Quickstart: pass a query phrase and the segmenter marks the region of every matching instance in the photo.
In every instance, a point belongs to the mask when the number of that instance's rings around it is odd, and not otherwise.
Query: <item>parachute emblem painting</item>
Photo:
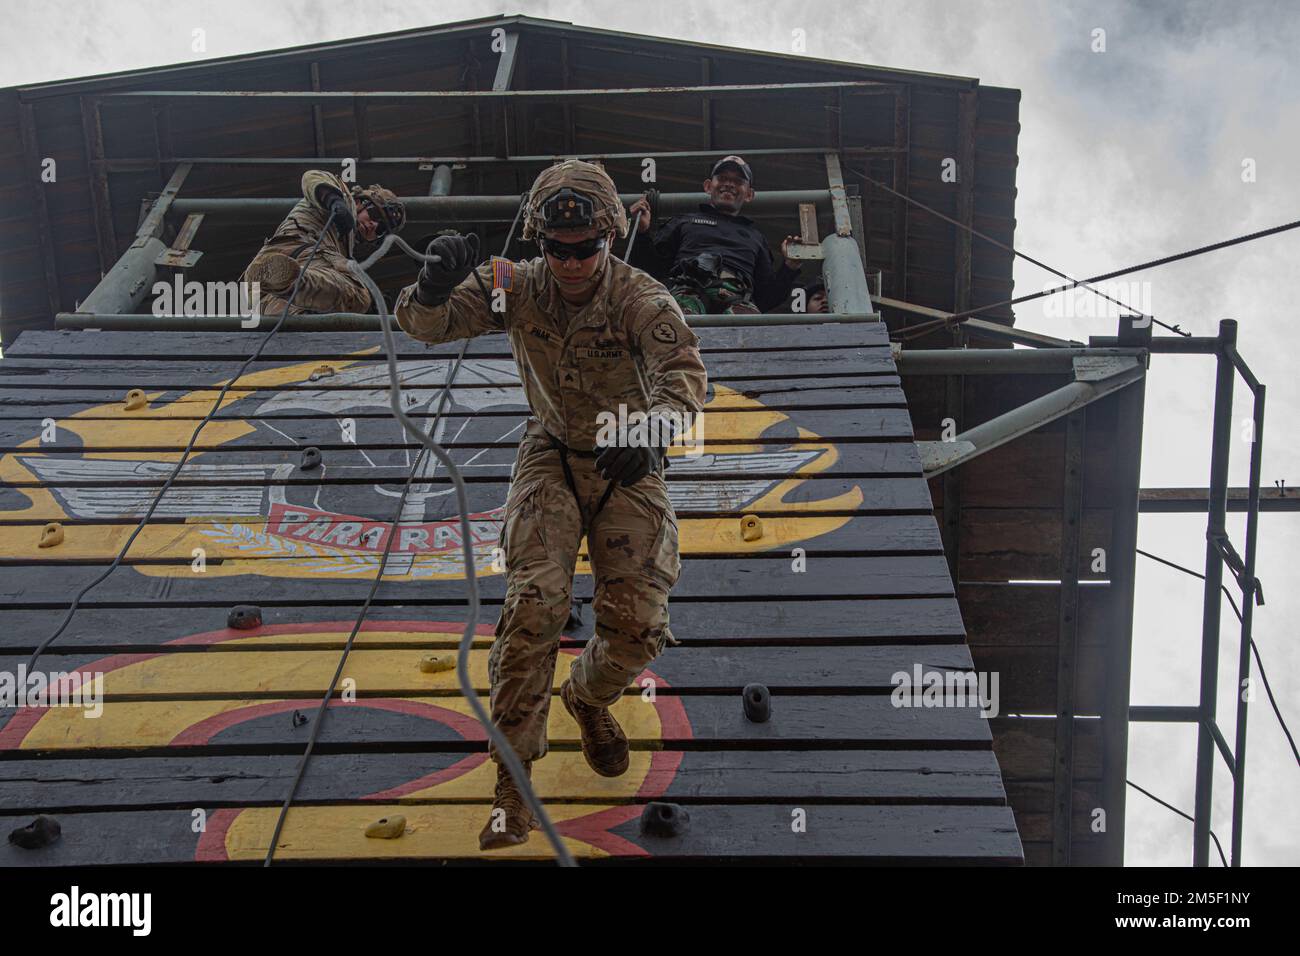
[[[266,444],[285,446],[282,419],[291,415],[348,417],[381,414],[388,408],[386,369],[360,357],[323,380],[330,388],[312,388],[313,362],[248,375],[240,386],[259,389],[252,397],[233,398],[212,426],[211,450],[193,453],[182,474],[199,482],[174,488],[159,504],[154,517],[185,522],[148,527],[129,556],[151,555],[150,542],[165,535],[170,554],[188,556],[195,547],[224,560],[207,566],[208,576],[252,574],[281,577],[354,578],[374,573],[387,545],[400,483],[371,482],[379,452],[367,446],[402,442],[397,426],[387,417],[355,418],[355,446],[325,451],[314,481],[304,481],[296,456],[284,462],[230,461],[238,446],[265,434]],[[840,453],[835,445],[798,426],[798,414],[774,411],[723,384],[716,384],[702,417],[709,442],[726,441],[686,455],[680,446],[670,452],[670,498],[678,512],[782,511],[801,516],[797,532],[770,534],[750,544],[735,534],[725,547],[751,553],[799,544],[840,528],[863,499],[856,485],[827,500],[787,500],[803,479],[833,466]],[[139,518],[157,488],[139,479],[162,480],[174,466],[174,453],[63,452],[34,440],[0,458],[0,482],[13,483],[29,505],[0,511],[0,517],[71,521]],[[466,474],[506,477],[522,425],[506,411],[526,411],[511,387],[517,380],[512,360],[466,359],[452,405],[439,423],[437,439],[488,444],[454,451]],[[429,458],[408,495],[384,569],[386,579],[460,579],[465,575],[458,517],[452,506],[452,489]],[[170,407],[206,394],[197,392],[164,401],[150,395],[150,411],[122,415],[120,404],[93,407],[57,421],[60,432],[93,449],[109,445],[170,446],[177,424]],[[494,560],[504,517],[504,494],[469,515],[478,575],[500,574]],[[447,359],[401,362],[407,400],[413,412],[433,404],[447,373]],[[717,530],[683,522],[682,551],[707,552]],[[189,563],[133,564],[134,571],[147,576],[188,576]],[[786,445],[758,439],[775,426],[799,441]],[[27,555],[26,543],[14,540],[0,555]],[[409,469],[410,459],[390,450],[394,464]]]

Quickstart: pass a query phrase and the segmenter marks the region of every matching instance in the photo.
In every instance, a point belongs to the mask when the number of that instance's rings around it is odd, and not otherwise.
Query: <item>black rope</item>
[[[968,232],[974,236],[1064,279],[1075,281],[1073,276],[1056,269],[1048,264],[967,225],[851,167],[846,167],[851,172],[871,184],[951,224]],[[1191,335],[1176,326],[1171,326],[1143,313],[1119,299],[1092,287],[1085,282],[1082,283],[1087,290],[1143,318],[1151,318],[1153,322],[1177,334],[1184,336]]]
[[[1134,265],[1023,296],[951,314],[942,319],[920,324],[905,330],[899,338],[913,338],[937,329],[958,324],[964,319],[985,312],[1006,306],[1012,306],[1075,288],[1081,285],[1103,281],[1168,264],[1291,230],[1300,228],[1300,219],[1291,222]]]
[[[294,778],[282,804],[263,865],[270,866],[291,804],[297,792],[314,748],[322,724],[353,645],[383,578],[385,567],[394,541],[398,534],[401,517],[409,492],[429,450],[422,447],[406,480],[392,519],[389,523],[389,532],[377,571],[354,623],[331,681],[319,705],[306,748],[298,763]],[[454,380],[467,351],[469,340],[465,339],[444,385],[436,411],[429,424],[430,435],[441,418]]]
[[[1292,750],[1297,763],[1300,764],[1300,754],[1293,736],[1281,712],[1269,683],[1259,650],[1252,633],[1249,639],[1252,652],[1254,657],[1271,706]],[[1206,579],[1204,575],[1191,569],[1139,549],[1134,549],[1141,555],[1202,580]],[[1220,587],[1238,620],[1244,624],[1243,616],[1232,595],[1222,583]]]
[[[1194,818],[1183,811],[1163,800],[1131,781],[1126,779],[1127,784],[1157,803],[1189,821],[1195,823]],[[1229,867],[1227,859],[1219,839],[1211,828],[1209,833],[1215,844],[1224,867]]]
[[[233,384],[240,379],[248,368],[262,353],[288,316],[300,284],[334,218],[334,213],[330,212],[309,256],[295,279],[283,312],[274,326],[263,338],[252,354],[244,360],[235,375],[222,386],[212,407],[195,428],[180,458],[162,486],[152,499],[144,515],[107,568],[78,591],[57,628],[37,646],[28,661],[27,668],[31,671],[41,654],[64,632],[87,593],[106,579],[119,567],[129,549],[151,518],[162,498],[168,491],[186,463],[202,430],[221,408],[222,401]]]

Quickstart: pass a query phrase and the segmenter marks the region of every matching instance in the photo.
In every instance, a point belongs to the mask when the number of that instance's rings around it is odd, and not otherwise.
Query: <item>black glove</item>
[[[620,485],[627,487],[633,485],[655,470],[663,454],[663,449],[656,447],[611,446],[604,449],[596,458],[596,465],[605,479],[611,481],[618,481]]]
[[[354,230],[356,223],[348,201],[343,195],[333,189],[321,186],[318,190],[317,196],[328,213],[333,213],[333,224],[343,236]]]
[[[440,236],[431,241],[426,250],[426,255],[436,255],[440,257],[439,263],[425,262],[419,274],[415,296],[420,303],[429,306],[439,305],[447,301],[451,293],[474,268],[478,259],[479,243],[477,233],[463,236],[455,234]]]

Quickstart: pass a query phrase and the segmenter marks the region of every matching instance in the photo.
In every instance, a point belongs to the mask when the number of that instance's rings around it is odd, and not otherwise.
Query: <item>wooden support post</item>
[[[366,108],[365,100],[357,97],[353,102],[354,116],[357,144],[357,161],[368,160],[372,153],[371,148],[368,118]]]
[[[576,151],[575,143],[576,140],[573,121],[572,104],[566,100],[562,106],[563,126],[563,148],[568,154]],[[560,42],[561,89],[568,89],[570,85],[570,75],[569,44],[567,38],[561,37]]]
[[[1083,466],[1086,429],[1086,409],[1081,409],[1066,417],[1063,510],[1062,514],[1056,686],[1055,757],[1053,768],[1052,863],[1056,866],[1068,866],[1071,862],[1071,832],[1074,756],[1075,691],[1078,651],[1078,621],[1080,565],[1080,539],[1083,504]]]
[[[496,92],[511,90],[517,59],[517,53],[519,36],[517,32],[507,32],[504,36],[505,47],[499,54],[492,89]],[[501,121],[502,142],[498,155],[505,157],[511,155],[511,139],[512,125],[515,119],[515,108],[508,98],[502,102],[500,115]]]
[[[100,101],[94,97],[80,97],[80,106],[89,180],[92,200],[92,211],[97,240],[101,274],[106,274],[117,260],[117,246],[112,216],[112,210],[107,171],[105,163],[100,107]]]
[[[956,218],[965,228],[954,227],[956,252],[954,276],[954,295],[955,311],[962,312],[971,306],[973,198],[976,175],[975,162],[975,128],[977,120],[978,93],[972,90],[958,93],[958,129],[957,134],[958,194]]]
[[[1107,645],[1105,698],[1102,716],[1102,782],[1101,805],[1106,820],[1101,865],[1123,866],[1124,858],[1128,733],[1138,517],[1145,376],[1120,391],[1116,397],[1115,472],[1116,482],[1110,547],[1107,551],[1108,575],[1111,581],[1112,609]],[[1152,328],[1148,327],[1143,338],[1149,343]]]
[[[893,156],[893,188],[900,193],[908,194],[910,138],[910,87],[901,84],[895,93],[894,146],[898,151]],[[904,300],[908,299],[906,283],[907,255],[907,233],[908,211],[907,204],[900,198],[894,197],[892,231],[894,243],[892,287],[892,297]]]
[[[714,141],[714,118],[711,98],[706,95],[701,98],[701,126],[702,148],[706,150],[712,150]],[[701,85],[712,85],[712,60],[706,57],[700,60],[700,77]]]
[[[165,101],[152,101],[151,106],[155,146],[154,151],[154,156],[160,187],[165,187],[167,180],[167,175],[164,167],[169,164],[173,153],[170,123],[170,110]]]
[[[46,183],[42,180],[43,164],[35,123],[33,107],[26,103],[20,103],[20,131],[24,160],[29,178],[34,220],[36,224],[39,253],[43,269],[51,320],[61,309],[60,289],[45,193]]]
[[[317,102],[311,106],[314,144],[317,158],[326,156],[325,139],[323,125],[323,112],[321,104]],[[321,91],[319,68],[318,62],[313,61],[310,65],[310,80],[312,90],[317,92]]]

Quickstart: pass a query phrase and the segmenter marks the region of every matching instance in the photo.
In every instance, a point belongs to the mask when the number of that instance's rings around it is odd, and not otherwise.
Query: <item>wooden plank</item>
[[[799,437],[798,429],[804,429],[823,439],[839,441],[894,440],[911,438],[910,421],[905,408],[880,408],[800,410],[793,419],[761,408],[705,413],[696,435],[702,433],[705,446],[715,434],[719,443],[743,441],[787,441]],[[45,452],[139,449],[184,450],[197,423],[172,419],[134,419],[122,416],[104,419],[67,418],[57,423],[53,441],[40,440],[47,417],[0,420],[0,452],[39,448]],[[277,418],[272,425],[264,425],[250,414],[243,429],[204,427],[195,446],[196,450],[292,444],[365,449],[386,441],[417,448],[392,418],[371,419],[351,427],[355,441],[345,441],[339,420],[333,416]],[[439,419],[438,437],[461,446],[489,444],[516,447],[529,416],[523,413],[505,414],[447,415]]]
[[[963,582],[959,588],[960,606],[971,646],[1055,646],[1060,586],[1049,584],[983,584]],[[1081,588],[1079,606],[1079,636],[1081,645],[1104,645],[1109,634],[1110,590],[1109,585],[1089,585]]]
[[[371,481],[335,480],[316,484],[275,482],[267,484],[222,485],[210,481],[181,479],[163,496],[148,525],[211,524],[222,510],[230,513],[225,522],[262,523],[272,519],[269,532],[281,534],[280,513],[299,504],[318,527],[298,530],[307,536],[321,538],[359,512],[369,512],[378,523],[394,519],[393,503],[372,497],[374,483],[405,484],[408,470],[377,467]],[[926,514],[913,514],[918,495],[901,479],[851,479],[815,476],[781,494],[781,479],[675,481],[667,487],[679,520],[740,518],[740,512],[761,516],[866,515],[914,519],[896,524],[898,528],[915,528],[919,534],[934,521]],[[0,495],[0,507],[15,506],[0,513],[0,525],[32,525],[58,520],[68,528],[117,523],[142,517],[162,481],[122,484],[116,489],[101,480],[42,486],[44,493],[36,493],[35,483],[14,484],[12,492]],[[464,488],[474,520],[500,520],[500,514],[481,515],[503,507],[509,485],[503,480],[468,481]],[[421,520],[454,519],[458,511],[446,479],[420,485],[421,492],[436,493],[425,501]],[[277,505],[251,506],[265,497]],[[42,557],[59,558],[62,551],[47,551]],[[320,505],[329,505],[334,514],[315,511]]]
[[[981,508],[963,507],[960,514],[959,578],[965,582],[980,582],[1022,580],[1059,580],[1062,519],[1059,509]],[[1107,508],[1090,508],[1083,511],[1078,542],[1081,580],[1105,580],[1109,576],[1104,572],[1092,572],[1095,548],[1109,549],[1112,512]],[[936,520],[942,525],[947,513],[936,512]]]
[[[678,519],[680,554],[689,556],[750,554],[779,549],[786,555],[791,544],[810,543],[809,556],[885,555],[919,553],[936,554],[942,550],[933,520],[925,516],[856,516],[840,520],[817,517],[770,517],[760,520],[764,536],[754,541],[744,541],[740,515],[724,517]],[[203,548],[207,562],[244,557],[250,540],[275,542],[287,548],[299,543],[320,551],[313,543],[351,539],[368,552],[382,552],[392,532],[378,526],[364,544],[356,538],[362,533],[353,519],[335,518],[308,519],[305,512],[300,520],[247,520],[239,522],[240,532],[234,532],[229,522],[192,521],[181,524],[147,525],[137,536],[123,559],[126,564],[168,562],[190,564],[195,546]],[[115,558],[137,527],[136,523],[79,525],[65,522],[65,539],[58,547],[40,548],[40,528],[33,526],[0,535],[0,565],[11,562],[109,561]],[[487,540],[500,541],[502,519],[476,519],[475,532]],[[579,558],[589,555],[585,544]]]
[[[759,480],[758,489],[780,480],[861,477],[880,489],[862,489],[874,499],[898,498],[909,509],[930,512],[930,495],[916,473],[920,463],[914,442],[830,442],[826,441],[752,442],[705,443],[705,453],[693,460],[672,454],[665,477],[670,493],[677,482],[685,488],[740,494],[740,486],[727,488],[741,479]],[[184,463],[172,488],[272,488],[279,485],[401,484],[408,479],[414,457],[406,458],[407,447],[396,433],[390,446],[319,445],[325,480],[315,472],[301,472],[302,449],[259,447],[227,449],[219,444]],[[10,490],[39,484],[51,488],[106,485],[124,489],[159,488],[176,467],[179,449],[156,451],[118,451],[92,458],[56,453],[13,453],[13,458],[0,458],[0,472]],[[516,447],[505,442],[446,442],[447,453],[460,468],[466,483],[496,483],[509,478]],[[364,459],[377,455],[400,464],[376,466]],[[429,484],[447,485],[446,477],[430,477]],[[20,503],[1,488],[16,510]]]
[[[1050,646],[1029,646],[972,644],[971,649],[977,671],[1000,674],[1000,704],[1002,713],[1057,714],[1057,648]],[[1081,716],[1096,716],[1100,711],[1105,680],[1105,661],[1101,646],[1095,643],[1078,649],[1075,712]]]
[[[1064,492],[1064,433],[1034,432],[982,455],[961,466],[963,497],[963,508],[1059,508]],[[1090,438],[1086,446],[1084,465],[1085,507],[1112,508],[1115,502],[1113,459]],[[943,507],[936,480],[932,483],[936,507]],[[917,440],[925,440],[919,428],[916,434]]]
[[[702,641],[714,644],[840,642],[860,644],[906,642],[913,645],[962,642],[962,622],[953,597],[887,600],[829,600],[808,604],[772,600],[741,602],[672,602],[671,615],[674,636],[685,644]],[[164,600],[137,606],[96,607],[96,590],[91,592],[53,648],[66,652],[106,649],[122,652],[185,638],[233,646],[342,648],[361,606],[345,604],[322,607],[315,603],[264,604],[262,627],[252,631],[233,631],[225,628],[230,605],[177,605]],[[356,641],[356,647],[397,648],[417,644],[431,648],[452,649],[459,643],[466,608],[442,605],[435,609],[380,603],[371,606]],[[0,608],[0,645],[14,653],[29,653],[42,638],[60,624],[67,602],[38,609]],[[475,645],[486,646],[492,641],[491,629],[501,607],[489,602],[480,610],[481,632]],[[570,631],[576,637],[590,635],[592,624],[590,607],[583,610],[583,626]]]
[[[191,387],[201,383],[223,384],[241,367],[242,360],[220,360],[197,354],[189,362],[173,356],[170,361],[121,358],[88,369],[86,359],[5,358],[0,364],[0,386],[53,389],[66,387],[113,386],[128,388]],[[705,362],[710,380],[724,382],[760,378],[822,376],[837,374],[895,375],[896,370],[888,349],[792,350],[770,353],[727,353],[709,356]],[[315,382],[306,382],[311,363],[326,364],[310,358],[291,366],[278,359],[254,361],[232,385],[255,387],[281,376],[285,381],[281,388],[316,388]],[[508,385],[519,383],[513,358],[503,356],[466,360],[457,379],[466,383]],[[356,370],[354,376],[368,380],[357,387],[370,387],[387,382],[387,368],[379,355],[364,358],[342,357],[327,361]],[[398,369],[405,376],[423,375],[425,382],[434,374],[433,384],[443,384],[452,361],[449,357],[424,360],[404,359]]]
[[[0,388],[0,418],[68,417],[125,419],[131,421],[174,418],[202,419],[209,413],[217,396],[217,389],[183,390],[151,390],[147,395],[148,405],[126,417],[122,408],[125,393],[121,388],[60,388],[49,392],[23,388]],[[711,384],[707,413],[732,409],[752,409],[759,405],[768,410],[845,407],[902,406],[906,403],[897,376],[844,376],[809,379],[773,379],[747,380],[732,387]],[[311,410],[275,401],[280,389],[230,389],[214,419],[247,418],[259,419],[309,417]],[[527,407],[522,389],[516,386],[464,387],[453,387],[448,411],[466,407],[478,409],[478,414],[508,414],[508,409]],[[361,394],[375,394],[373,401],[362,401],[362,395],[336,394],[325,378],[316,383],[323,398],[350,405],[349,416],[359,419],[391,419],[385,385]],[[404,389],[412,418],[427,418],[440,399],[442,388],[413,386]]]
[[[813,557],[807,563],[813,573],[796,573],[786,558],[683,558],[681,575],[672,593],[674,601],[694,599],[765,599],[776,593],[789,601],[847,597],[907,597],[951,595],[952,587],[943,556],[903,557]],[[377,566],[376,556],[359,555],[348,559],[302,560],[252,558],[209,564],[205,573],[193,572],[189,566],[117,567],[94,590],[96,600],[134,603],[157,596],[198,602],[261,603],[275,598],[349,604],[364,599]],[[106,565],[62,565],[56,571],[40,563],[8,566],[0,581],[0,600],[13,606],[66,605],[70,594],[100,576]],[[427,562],[416,560],[391,567],[376,593],[383,598],[457,604],[464,600],[464,579],[424,577]],[[484,573],[477,579],[481,596],[500,600],[505,590],[504,574]],[[574,582],[574,597],[591,598],[592,580],[581,574]]]
[[[152,355],[170,361],[182,356],[242,359],[252,354],[267,336],[264,332],[169,332],[162,336],[151,332],[51,330],[26,330],[6,348],[5,358],[90,357],[100,361],[122,358],[136,360]],[[882,323],[829,323],[817,325],[771,326],[744,326],[696,329],[702,351],[821,349],[877,347],[888,345],[888,333]],[[279,334],[264,346],[263,356],[268,359],[346,356],[367,350],[381,357],[384,353],[383,336],[378,332],[316,332],[303,334]],[[403,357],[456,356],[460,351],[463,340],[431,346],[403,334],[397,334],[398,355]],[[511,355],[505,334],[490,334],[469,339],[466,356]]]
[[[579,752],[557,750],[535,765],[532,781],[543,801],[646,801],[638,792],[644,785],[657,791],[654,798],[686,803],[729,801],[887,804],[946,803],[1002,805],[1006,798],[994,755],[988,751],[895,751],[815,750],[685,751],[670,752],[677,765],[670,771],[649,766],[654,751],[638,751],[623,778],[604,778],[591,774]],[[58,813],[170,806],[228,807],[280,804],[288,791],[299,759],[297,755],[183,754],[164,757],[6,759],[0,779],[0,804],[7,812]],[[438,785],[411,790],[409,781],[463,760],[465,755],[428,753],[343,753],[314,756],[297,791],[297,803],[370,799],[389,791],[387,799],[406,805],[489,798],[496,768],[486,761]]]
[[[394,502],[375,487],[400,488],[406,481],[406,470],[373,474],[370,481],[344,480],[316,483],[303,479],[234,485],[180,478],[162,498],[150,525],[185,524],[188,514],[245,526],[251,521],[272,519],[275,533],[296,534],[277,523],[307,520],[328,525],[309,525],[303,535],[323,537],[329,525],[339,528],[350,520],[390,523],[395,515]],[[743,481],[672,481],[667,484],[679,521],[744,514],[772,517],[879,515],[925,516],[916,488],[905,479],[811,478],[805,480],[750,475]],[[123,481],[117,489],[100,480],[41,486],[35,482],[17,483],[0,491],[0,524],[44,525],[48,521],[94,524],[141,517],[162,481]],[[419,520],[409,515],[402,526],[410,528],[458,518],[450,482],[439,480],[420,486],[424,508]],[[474,522],[499,519],[506,499],[506,481],[467,481],[466,487]],[[409,549],[432,547],[458,531],[458,523],[429,529],[435,538],[412,539]],[[379,535],[381,542],[388,532],[366,526],[353,532]],[[769,546],[776,537],[765,532],[755,547]],[[409,543],[398,541],[397,550],[408,550]],[[827,533],[836,526],[828,523],[818,533]],[[365,538],[364,547],[373,548],[375,542]]]
[[[739,695],[658,694],[653,704],[638,695],[625,696],[610,707],[636,750],[666,747],[776,749],[831,747],[866,749],[988,749],[991,745],[989,723],[975,707],[896,708],[888,695],[795,694],[774,698],[773,716],[767,723],[753,723],[744,716]],[[0,751],[23,750],[68,752],[141,751],[189,747],[220,747],[248,752],[301,752],[310,731],[290,718],[295,710],[313,719],[314,705],[310,698],[241,698],[119,701],[106,704],[98,719],[87,719],[81,708],[0,708]],[[482,753],[487,739],[466,701],[458,696],[439,697],[369,698],[359,696],[354,702],[334,701],[317,737],[320,753],[344,749],[382,752],[431,748]],[[554,749],[576,749],[581,745],[578,727],[559,702],[552,701],[547,735]]]
[[[1033,781],[1049,783],[1053,782],[1055,717],[1017,717],[1001,716],[987,721],[993,736],[993,747],[1005,780],[1009,783],[1013,781]],[[1074,779],[1077,784],[1081,781],[1098,781],[1102,779],[1101,729],[1099,720],[1079,717],[1075,721]]]
[[[912,675],[916,667],[942,675],[944,679],[973,670],[970,654],[963,644],[910,646],[906,645],[803,647],[795,655],[786,647],[749,646],[723,647],[688,646],[668,648],[633,683],[627,692],[638,696],[650,685],[665,693],[738,693],[749,683],[764,683],[774,694],[815,690],[821,693],[890,693],[898,684],[897,674]],[[329,685],[338,664],[339,653],[331,649],[259,650],[255,645],[165,644],[141,654],[91,655],[61,653],[56,646],[37,660],[42,672],[81,673],[85,681],[96,681],[95,692],[109,706],[120,700],[181,700],[199,697],[294,698],[319,699]],[[424,674],[419,663],[431,653],[426,647],[395,650],[354,649],[349,655],[343,677],[354,681],[356,696],[442,698],[460,696],[455,670]],[[468,664],[475,689],[483,695],[489,691],[487,648],[471,649]],[[26,658],[20,655],[0,655],[0,671],[15,675]],[[556,692],[567,676],[567,667],[557,667],[553,687]],[[439,652],[444,659],[456,660],[458,653]],[[577,648],[568,644],[566,654],[577,654]]]
[[[555,804],[548,808],[574,856],[587,861],[609,856],[649,857],[687,861],[831,860],[897,864],[930,862],[1020,864],[1023,854],[1010,809],[1003,807],[965,806],[864,806],[826,805],[807,808],[808,829],[795,833],[790,806],[700,804],[690,807],[691,824],[685,834],[667,839],[639,835],[640,806]],[[481,854],[475,836],[483,821],[483,806],[443,805],[416,807],[369,803],[342,807],[297,807],[290,813],[276,853],[276,860],[334,860],[551,859],[550,846],[536,834],[523,846]],[[234,859],[259,864],[266,854],[277,811],[270,807],[216,811],[203,838],[193,833],[191,809],[65,814],[62,840],[38,852],[26,852],[7,844],[0,848],[0,866],[39,866],[132,863],[175,863]],[[369,840],[363,835],[365,825],[397,811],[408,819],[407,833],[399,840]],[[0,817],[4,829],[29,822],[27,818]]]

